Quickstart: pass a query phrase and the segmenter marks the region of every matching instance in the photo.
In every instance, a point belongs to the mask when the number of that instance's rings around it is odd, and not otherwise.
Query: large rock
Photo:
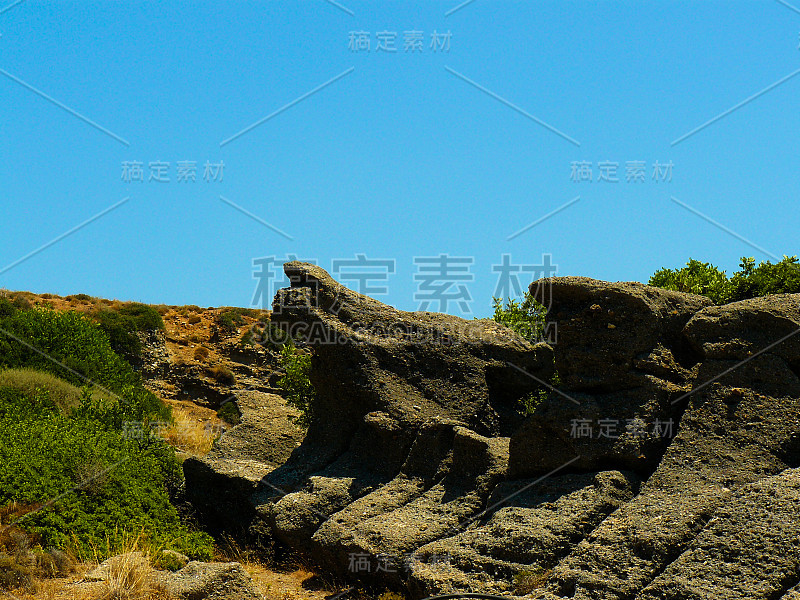
[[[690,546],[637,596],[642,600],[700,600],[706,598],[725,600],[765,600],[779,597],[797,582],[800,569],[800,469],[789,469],[778,475],[745,486],[735,493],[725,505],[718,510]]]
[[[654,470],[669,442],[669,429],[673,430],[685,405],[672,402],[688,392],[697,373],[699,355],[686,340],[681,330],[696,312],[712,303],[707,298],[660,289],[638,283],[611,283],[580,277],[538,279],[529,290],[548,306],[547,320],[556,327],[557,339],[553,346],[561,393],[552,395],[537,408],[532,418],[512,436],[510,450],[510,478],[522,478],[545,474],[568,463],[573,468],[592,470],[607,468],[631,469],[645,476]]]
[[[771,345],[786,335],[787,321],[794,322],[796,305],[778,298],[774,304],[780,316],[768,319],[774,327],[762,338],[765,322],[756,318],[751,325],[758,331],[750,331],[747,319],[753,306],[768,306],[769,298],[754,302],[739,303],[700,310],[685,327],[684,334],[697,350],[705,351],[707,359],[698,367],[690,392],[672,401],[678,406],[688,405],[681,417],[677,435],[639,495],[610,516],[553,570],[551,591],[578,599],[615,600],[634,598],[704,536],[723,554],[723,545],[736,543],[737,527],[727,529],[728,540],[706,533],[715,516],[723,514],[741,488],[800,465],[800,386],[783,358],[773,352],[790,352]],[[744,360],[707,358],[711,348],[721,348],[719,340],[727,339],[728,331],[739,339],[764,342],[762,348],[750,347],[739,354]],[[760,597],[764,582],[746,575],[729,585],[738,586],[740,595],[718,597]],[[686,598],[718,596],[664,595],[663,586],[647,592],[646,598]],[[717,558],[708,568],[724,574],[727,563]],[[769,488],[749,487],[749,494],[773,495]],[[753,549],[768,554],[778,551],[780,541],[767,551]],[[758,560],[770,562],[766,554]],[[800,570],[794,569],[794,575],[800,578]],[[788,543],[780,551],[789,551]]]
[[[531,284],[530,291],[548,308],[547,321],[556,324],[555,361],[564,391],[599,394],[647,386],[646,374],[662,379],[683,381],[699,358],[686,343],[682,330],[691,317],[701,309],[713,305],[709,298],[666,290],[633,282],[610,283],[583,277],[558,277],[538,280]]]
[[[165,591],[169,597],[178,600],[264,600],[264,596],[257,590],[249,574],[237,562],[227,563],[205,563],[193,561],[177,572],[162,571],[155,574],[155,580],[159,588]]]
[[[424,545],[415,554],[416,560],[411,564],[410,585],[416,597],[443,593],[489,591],[496,593],[525,592],[518,575],[527,572],[545,572],[553,567],[574,548],[577,543],[614,511],[633,497],[638,487],[638,479],[630,474],[613,471],[607,472],[557,476],[541,481],[516,481],[497,486],[488,503],[491,516],[485,523],[477,521],[462,533]]]
[[[798,295],[785,295],[715,307],[705,298],[629,283],[607,283],[584,278],[554,278],[531,287],[549,304],[548,317],[557,333],[552,345],[529,343],[493,322],[399,311],[342,287],[316,266],[287,263],[292,287],[277,294],[273,320],[313,348],[312,379],[318,393],[313,422],[301,446],[280,466],[223,481],[239,486],[258,520],[282,544],[305,554],[328,572],[364,583],[393,586],[418,599],[437,592],[478,591],[521,595],[544,600],[649,600],[763,598],[792,600],[800,594],[800,531],[793,517],[800,512],[800,348]],[[529,419],[518,413],[519,400],[553,379],[553,362],[562,382]],[[616,423],[616,436],[602,435],[600,421]],[[224,473],[228,460],[220,455],[211,471]],[[591,436],[575,434],[580,421],[593,428]],[[363,568],[353,570],[355,556]]]
[[[271,321],[314,347],[312,380],[318,392],[316,407],[319,417],[310,429],[302,461],[322,466],[346,450],[365,414],[380,410],[399,423],[411,441],[422,422],[435,417],[457,419],[481,435],[507,435],[520,423],[516,402],[526,393],[539,386],[536,381],[518,370],[523,369],[540,378],[549,379],[552,372],[552,349],[545,344],[532,345],[515,333],[491,320],[466,320],[440,313],[401,311],[343,287],[319,266],[291,261],[283,266],[293,287],[278,291]]]
[[[548,380],[553,373],[552,349],[545,344],[534,345],[492,320],[466,320],[444,314],[402,312],[341,286],[319,267],[302,263],[287,263],[284,268],[293,285],[277,294],[271,320],[313,349],[311,378],[318,393],[312,422],[304,442],[284,465],[266,475],[252,501],[281,542],[314,555],[318,561],[334,565],[340,572],[348,568],[342,547],[372,552],[377,535],[395,552],[405,552],[434,539],[481,508],[493,485],[506,475],[508,435],[522,422],[518,400],[539,387],[538,380]],[[384,507],[387,514],[377,513],[374,523],[365,518],[355,528],[341,524],[348,521],[347,508],[372,493],[375,505]],[[405,534],[386,525],[399,519],[410,521]],[[424,471],[433,469],[442,479],[434,483]],[[420,456],[419,448],[433,447],[433,455]],[[430,468],[419,465],[430,460]]]
[[[256,391],[244,390],[237,392],[235,401],[241,413],[241,422],[223,434],[215,443],[209,454],[204,457],[186,459],[183,464],[188,498],[199,512],[206,525],[214,532],[224,531],[249,540],[248,531],[252,524],[255,508],[251,502],[251,497],[265,476],[287,460],[300,444],[305,434],[304,430],[294,422],[299,413],[279,396]]]

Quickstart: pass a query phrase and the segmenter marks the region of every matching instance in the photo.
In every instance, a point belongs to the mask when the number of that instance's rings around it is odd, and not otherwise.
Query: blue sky
[[[330,271],[333,259],[392,259],[397,266],[379,299],[412,311],[422,300],[415,257],[469,257],[468,313],[451,301],[448,313],[487,316],[498,281],[492,269],[508,253],[512,264],[535,266],[549,253],[560,274],[645,282],[657,268],[681,266],[691,256],[734,271],[742,255],[763,260],[797,252],[800,187],[800,10],[777,0],[688,2],[504,1],[443,2],[286,0],[269,2],[6,1],[0,14],[0,287],[63,294],[78,293],[155,303],[250,306],[256,289],[253,260],[268,256],[311,258]],[[144,181],[123,181],[125,161],[141,161]],[[176,181],[179,161],[196,163],[196,181]],[[404,52],[405,32],[422,31],[422,51]],[[152,163],[168,163],[169,182],[148,181]],[[395,32],[396,53],[377,50],[379,32]],[[572,168],[578,162],[590,163],[592,181],[573,181]],[[349,49],[352,32],[367,32],[370,51]],[[672,164],[671,181],[652,179],[654,162]],[[221,181],[203,180],[205,163],[224,164]],[[432,32],[450,34],[449,49],[430,48]],[[625,181],[636,160],[645,163],[644,181]],[[14,266],[15,262],[94,217],[91,222]]]

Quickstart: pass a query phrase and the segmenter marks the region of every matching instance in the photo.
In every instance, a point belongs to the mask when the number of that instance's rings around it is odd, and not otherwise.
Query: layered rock
[[[254,532],[250,532],[255,509],[250,498],[264,477],[286,461],[301,443],[305,433],[295,422],[298,412],[287,404],[282,397],[257,391],[242,390],[237,393],[235,401],[241,414],[241,422],[216,441],[209,454],[201,458],[187,458],[183,464],[188,499],[192,502],[206,525],[214,532],[224,531],[252,542]]]
[[[555,278],[537,282],[531,288],[547,306],[554,340],[533,345],[492,321],[467,321],[446,315],[402,312],[344,288],[317,266],[290,262],[285,267],[293,285],[277,295],[273,320],[313,349],[312,379],[318,394],[313,423],[301,445],[277,469],[273,463],[243,479],[236,497],[252,508],[251,518],[279,542],[307,555],[327,571],[359,581],[401,588],[417,599],[436,592],[480,591],[554,598],[605,600],[703,598],[794,598],[800,581],[800,532],[792,516],[799,513],[798,472],[800,461],[800,295],[774,296],[717,307],[704,298],[631,283],[607,283],[584,278]],[[557,389],[526,419],[518,401],[554,380],[558,372]],[[232,453],[207,464],[207,479],[232,467],[239,451],[225,438],[219,444]]]

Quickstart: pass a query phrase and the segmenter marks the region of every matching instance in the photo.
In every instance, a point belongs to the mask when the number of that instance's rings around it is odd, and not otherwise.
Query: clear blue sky
[[[155,303],[250,306],[254,295],[253,258],[294,254],[330,269],[332,260],[365,256],[397,261],[381,299],[404,309],[418,309],[415,257],[472,257],[471,315],[486,316],[498,278],[491,268],[509,253],[513,264],[536,265],[549,253],[560,274],[645,282],[657,268],[680,266],[691,256],[734,271],[740,256],[796,255],[800,191],[800,12],[777,0],[685,2],[518,1],[476,0],[454,11],[461,2],[283,0],[250,2],[70,2],[26,0],[0,14],[0,271],[0,287],[63,294],[78,293]],[[126,198],[126,202],[10,269],[6,267]],[[123,181],[123,161],[143,162],[144,181]],[[177,182],[178,161],[196,161],[196,182]],[[592,182],[571,180],[573,162],[591,162]],[[627,162],[644,161],[645,181],[625,182]],[[149,180],[151,162],[168,162],[168,184]],[[423,51],[404,52],[407,31],[422,31]],[[670,182],[652,180],[654,162],[674,164]],[[221,182],[203,180],[205,162],[224,163]],[[380,32],[396,32],[395,53],[376,50]],[[369,35],[370,51],[348,48],[352,31]],[[603,162],[617,163],[617,183],[598,180]],[[430,48],[432,32],[451,33],[449,50]],[[688,209],[702,213],[732,231],[728,233]],[[540,219],[578,197],[576,201],[548,219]],[[681,140],[684,135],[714,119],[708,126]],[[447,312],[462,313],[452,302]]]

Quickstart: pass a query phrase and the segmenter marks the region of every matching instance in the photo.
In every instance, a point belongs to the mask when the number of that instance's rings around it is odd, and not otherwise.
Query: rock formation
[[[402,312],[341,286],[318,266],[289,262],[284,267],[293,285],[277,294],[272,321],[314,349],[311,378],[318,393],[313,422],[300,446],[279,451],[274,440],[238,446],[242,424],[224,435],[214,456],[187,464],[187,484],[206,515],[244,531],[257,531],[277,544],[307,555],[327,571],[355,580],[402,589],[418,599],[437,592],[470,591],[592,600],[736,598],[800,598],[800,335],[800,295],[779,295],[714,307],[708,299],[632,283],[608,283],[574,276],[535,281],[530,290],[547,305],[555,339],[534,345],[490,320],[467,321],[443,314]],[[549,385],[556,371],[560,382],[529,418],[520,411],[520,399]]]

